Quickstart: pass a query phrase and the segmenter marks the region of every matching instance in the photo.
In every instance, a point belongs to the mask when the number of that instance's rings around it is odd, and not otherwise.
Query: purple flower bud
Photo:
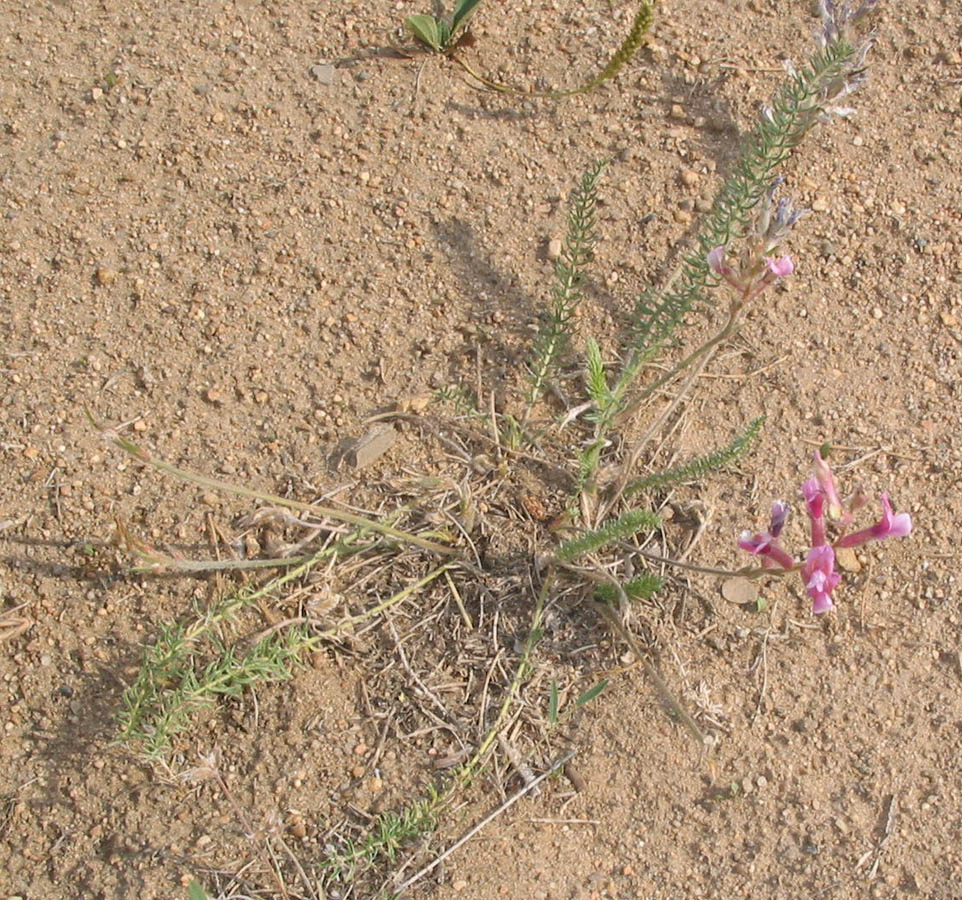
[[[802,578],[809,595],[813,602],[813,614],[821,614],[834,608],[831,592],[840,583],[841,577],[834,571],[835,557],[833,548],[827,544],[814,547],[810,550],[802,570]]]
[[[910,534],[912,527],[911,516],[907,513],[901,513],[894,515],[890,501],[887,493],[883,492],[881,496],[883,511],[882,518],[873,526],[843,537],[838,543],[838,547],[852,547],[860,545],[872,540],[880,540],[892,537],[904,537]]]
[[[755,232],[760,236],[764,237],[768,232],[771,225],[771,218],[774,205],[774,197],[779,187],[784,181],[784,176],[778,176],[772,183],[765,195],[762,196],[758,202],[758,218],[755,225]]]
[[[757,204],[757,217],[753,230],[759,241],[762,253],[769,253],[787,238],[792,229],[809,210],[805,209],[793,210],[793,202],[785,197],[775,203],[775,195],[784,179],[778,176],[772,183],[768,191],[760,199]]]
[[[791,509],[789,505],[782,501],[776,501],[772,506],[769,533],[773,539],[779,536],[785,524]]]
[[[877,4],[878,0],[863,0],[858,5],[854,5],[848,0],[837,3],[832,0],[820,0],[820,12],[822,20],[822,30],[818,35],[820,46],[824,47],[828,44],[847,38],[852,24],[871,12]]]

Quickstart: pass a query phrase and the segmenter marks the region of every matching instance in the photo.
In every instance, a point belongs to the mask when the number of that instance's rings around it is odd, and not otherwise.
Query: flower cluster
[[[913,525],[909,513],[894,514],[887,492],[881,494],[882,516],[875,525],[853,532],[847,532],[854,519],[854,513],[866,503],[866,496],[859,490],[845,503],[839,496],[831,469],[818,450],[814,455],[814,475],[802,484],[801,491],[810,523],[810,548],[803,562],[798,562],[780,545],[780,536],[790,511],[788,504],[778,501],[773,504],[769,530],[758,535],[745,530],[738,540],[738,546],[761,559],[763,568],[774,574],[800,571],[804,585],[813,602],[813,613],[819,614],[833,609],[832,592],[842,579],[835,569],[835,550],[859,546],[869,541],[908,536]],[[837,533],[833,542],[829,541],[829,529]]]
[[[746,247],[735,264],[727,260],[728,245],[721,245],[714,248],[708,254],[707,261],[711,270],[735,290],[741,305],[753,299],[777,280],[792,274],[794,270],[794,263],[788,254],[777,258],[771,254],[774,249],[784,241],[800,218],[809,210],[793,210],[791,201],[786,198],[779,199],[776,205],[775,196],[783,180],[780,176],[774,180],[769,189],[755,204],[755,223],[745,238]]]

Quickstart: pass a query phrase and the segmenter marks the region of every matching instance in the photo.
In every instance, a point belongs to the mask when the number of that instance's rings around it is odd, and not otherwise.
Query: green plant
[[[739,241],[759,243],[767,235],[752,232],[752,219],[764,219],[764,229],[771,230],[774,173],[812,128],[859,79],[864,50],[844,41],[845,28],[837,28],[804,68],[792,74],[761,117],[732,173],[724,182],[694,242],[696,248],[684,256],[679,272],[665,290],[644,292],[635,303],[632,326],[620,350],[621,363],[612,373],[604,363],[599,342],[589,336],[585,343],[584,381],[589,404],[575,407],[574,416],[586,412],[595,425],[578,454],[579,504],[588,529],[599,529],[626,496],[651,488],[702,476],[741,455],[762,424],[757,419],[725,449],[662,473],[639,477],[633,475],[645,447],[722,344],[735,332],[746,306],[762,289],[787,272],[752,269],[743,291],[730,302],[725,323],[719,331],[650,384],[641,384],[642,373],[669,341],[689,312],[714,306],[709,294],[723,279],[709,266],[710,251]],[[553,301],[536,345],[525,421],[548,380],[558,375],[566,349],[573,342],[573,311],[581,300],[580,285],[596,239],[593,214],[602,163],[591,167],[572,197],[565,248],[556,268]],[[687,370],[676,398],[619,457],[612,459],[610,434]],[[800,215],[784,216],[781,201],[774,221],[782,227],[776,240],[769,240],[765,248],[784,239]],[[618,474],[600,497],[597,477],[603,467],[613,468]]]
[[[408,17],[404,23],[404,28],[419,41],[436,52],[443,53],[449,52],[456,46],[481,0],[456,0],[451,18],[419,14]]]
[[[542,635],[546,607],[561,591],[569,591],[594,609],[633,652],[668,709],[704,748],[705,735],[676,699],[631,626],[631,611],[663,590],[665,577],[643,570],[647,554],[639,537],[660,528],[661,520],[650,508],[651,492],[708,475],[739,458],[759,432],[761,419],[754,420],[723,449],[657,472],[638,474],[647,446],[678,407],[719,347],[736,331],[745,308],[776,280],[791,273],[791,260],[766,257],[799,219],[774,198],[776,171],[816,123],[859,78],[865,50],[846,42],[851,7],[828,4],[823,43],[804,69],[792,74],[761,118],[731,175],[726,179],[676,277],[664,289],[645,292],[635,303],[632,328],[606,354],[599,339],[588,334],[583,341],[584,402],[555,415],[542,415],[550,384],[565,377],[572,349],[578,345],[577,313],[598,237],[595,212],[605,162],[592,165],[572,195],[565,240],[555,269],[551,302],[532,350],[520,416],[511,411],[482,413],[485,405],[450,391],[447,397],[469,413],[471,421],[489,423],[494,435],[476,434],[509,463],[496,469],[496,478],[507,477],[512,460],[545,463],[569,476],[565,531],[534,545],[527,579],[531,586],[530,623],[498,710],[468,762],[404,811],[377,816],[364,839],[345,842],[328,857],[330,876],[348,881],[381,859],[393,859],[404,843],[431,829],[457,792],[480,773],[534,669],[532,661]],[[184,480],[300,512],[325,535],[322,546],[309,554],[250,563],[289,566],[290,570],[262,587],[236,592],[182,623],[166,624],[146,654],[140,674],[126,693],[121,738],[155,761],[166,761],[176,736],[185,730],[200,709],[265,683],[290,678],[305,653],[362,621],[372,620],[444,574],[460,604],[451,573],[461,568],[477,579],[480,567],[448,559],[460,553],[455,534],[402,526],[395,516],[375,521],[338,508],[298,502],[190,473],[156,459],[143,449],[97,425],[116,446],[140,462]],[[241,637],[240,616],[255,614],[262,599],[274,596],[324,562],[332,566],[352,555],[381,553],[392,562],[403,547],[431,556],[429,572],[396,593],[325,629],[303,615],[250,638]],[[713,290],[724,282],[734,289],[721,329],[657,377],[646,380],[649,363],[667,347],[690,312],[715,308]],[[477,4],[459,3],[449,24],[426,16],[412,32],[438,52],[448,50]],[[148,567],[192,571],[191,566],[126,536],[126,544]],[[609,78],[624,64],[650,23],[650,3],[646,19],[639,13],[628,46],[601,74]],[[547,725],[556,726],[563,717],[557,683],[551,682]],[[620,432],[635,414],[648,414],[641,435],[628,442]],[[579,696],[573,708],[582,706],[603,690],[605,681]],[[347,535],[322,528],[326,518],[351,527]],[[655,398],[671,386],[676,394],[658,411]],[[736,266],[725,255],[732,245],[745,245]],[[474,471],[495,469],[474,464],[483,454],[468,457]],[[571,428],[563,442],[556,424]]]
[[[432,785],[428,788],[427,795],[413,802],[398,813],[388,812],[378,815],[362,840],[358,841],[345,840],[325,861],[325,868],[328,878],[343,882],[351,882],[359,875],[382,860],[394,861],[401,848],[435,828],[441,812],[453,793],[452,789],[442,790]]]
[[[336,548],[325,547],[300,565],[263,586],[234,592],[206,611],[196,611],[194,618],[185,623],[162,625],[157,639],[147,650],[136,679],[124,692],[124,708],[119,717],[121,729],[116,741],[129,746],[149,760],[166,766],[175,737],[189,727],[193,717],[201,709],[212,706],[220,697],[233,697],[258,686],[291,678],[305,654],[410,597],[448,570],[445,564],[363,613],[343,618],[328,629],[315,628],[308,619],[297,619],[269,629],[244,645],[238,644],[237,632],[241,613],[260,608],[261,603],[307,575],[320,563],[338,559]]]
[[[645,42],[654,18],[654,0],[643,0],[633,20],[627,36],[598,75],[575,88],[560,91],[542,92],[526,91],[486,79],[460,59],[456,60],[478,83],[489,89],[503,93],[551,99],[560,99],[586,93],[605,82],[615,78]]]
[[[553,679],[550,686],[548,707],[546,717],[549,727],[555,727],[570,713],[584,706],[599,696],[608,687],[609,679],[604,679],[578,696],[572,706],[562,712],[559,708],[560,700],[557,682]]]
[[[189,900],[210,900],[210,897],[202,885],[197,880],[193,880],[188,885],[188,896]]]

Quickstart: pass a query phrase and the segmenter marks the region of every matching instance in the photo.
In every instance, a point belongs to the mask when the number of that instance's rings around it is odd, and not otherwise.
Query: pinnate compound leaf
[[[616,519],[610,521],[600,528],[586,532],[571,540],[565,542],[557,550],[558,559],[567,561],[589,552],[594,552],[615,541],[629,538],[639,531],[651,531],[661,526],[661,520],[658,515],[647,510],[635,509],[627,512]]]
[[[605,410],[613,400],[608,385],[600,348],[594,338],[588,337],[586,345],[585,359],[586,363],[586,385],[589,395],[599,410]]]
[[[736,436],[730,444],[725,447],[684,464],[665,471],[642,477],[630,483],[626,488],[624,496],[631,496],[643,490],[686,481],[696,480],[719,470],[723,467],[736,461],[745,454],[751,444],[757,438],[766,418],[761,416],[754,419],[742,433]]]

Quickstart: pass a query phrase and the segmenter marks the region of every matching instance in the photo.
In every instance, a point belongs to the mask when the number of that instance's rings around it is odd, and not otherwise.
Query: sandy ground
[[[0,557],[0,589],[8,634],[0,644],[0,898],[183,898],[194,875],[216,896],[282,897],[257,837],[277,832],[310,877],[340,834],[362,834],[372,814],[413,801],[437,775],[432,762],[451,748],[437,734],[405,739],[393,709],[406,675],[378,643],[317,653],[310,668],[202,718],[176,747],[184,767],[215,750],[234,801],[212,786],[162,778],[113,743],[122,694],[157,628],[211,599],[219,581],[119,576],[90,552],[110,539],[116,518],[144,538],[199,554],[249,506],[142,469],[106,445],[85,421],[84,405],[176,464],[304,500],[327,494],[372,509],[384,484],[444,465],[444,449],[410,426],[372,467],[330,472],[328,455],[385,404],[458,382],[504,393],[515,384],[551,280],[548,242],[564,233],[564,199],[592,159],[611,156],[600,211],[601,242],[582,324],[609,340],[642,287],[663,280],[790,59],[806,56],[816,22],[808,2],[677,0],[661,3],[652,42],[612,84],[564,101],[480,93],[445,59],[371,53],[417,4],[80,2],[6,3],[0,11]],[[856,116],[815,132],[786,167],[784,192],[812,210],[790,243],[798,272],[759,304],[703,377],[660,451],[661,464],[720,446],[757,414],[769,417],[753,454],[734,469],[678,492],[676,508],[702,526],[691,561],[733,569],[745,563],[733,541],[742,528],[763,529],[771,500],[794,499],[815,445],[830,439],[843,483],[889,493],[916,521],[910,539],[860,549],[837,593],[838,611],[815,620],[796,584],[766,583],[762,614],[725,601],[712,577],[682,579],[658,628],[662,671],[673,690],[720,738],[709,760],[667,716],[640,668],[627,672],[590,706],[573,741],[580,791],[557,778],[498,818],[411,892],[437,898],[923,897],[959,898],[962,866],[962,624],[958,580],[962,179],[959,151],[962,11],[950,0],[881,4],[869,82],[853,99]],[[476,69],[526,88],[572,88],[598,70],[627,30],[634,9],[593,1],[483,5],[463,57]],[[508,785],[487,777],[418,849],[408,875],[491,810]],[[611,669],[626,651],[593,619],[582,623]],[[330,898],[374,895],[368,883],[328,888]],[[285,855],[289,897],[310,896]],[[433,686],[458,675],[432,669]],[[378,747],[377,773],[363,764]]]

